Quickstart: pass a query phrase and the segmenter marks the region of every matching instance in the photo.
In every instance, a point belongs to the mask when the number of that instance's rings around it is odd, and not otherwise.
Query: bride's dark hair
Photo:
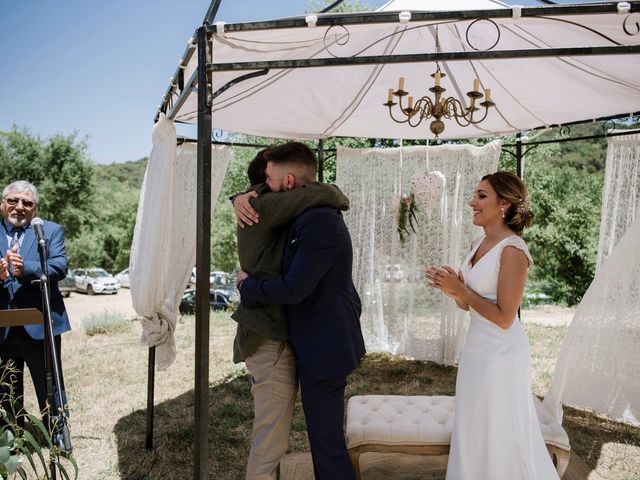
[[[486,175],[481,179],[488,181],[497,194],[498,198],[502,199],[510,203],[509,207],[504,213],[505,222],[510,229],[519,235],[522,233],[523,229],[531,225],[534,215],[530,207],[530,202],[527,189],[521,179],[512,173],[503,171],[499,171],[492,174]]]

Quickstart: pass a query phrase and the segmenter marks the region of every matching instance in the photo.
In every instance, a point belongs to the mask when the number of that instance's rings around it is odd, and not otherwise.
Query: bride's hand
[[[440,289],[444,294],[454,299],[460,299],[464,285],[464,281],[461,273],[459,274],[449,266],[438,267],[430,266],[425,269],[425,275],[429,286]]]

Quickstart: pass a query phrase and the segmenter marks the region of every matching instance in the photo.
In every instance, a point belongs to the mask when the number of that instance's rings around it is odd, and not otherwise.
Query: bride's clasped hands
[[[427,266],[424,271],[424,275],[428,286],[439,289],[442,293],[456,301],[459,307],[467,310],[468,306],[464,300],[464,296],[465,292],[468,288],[465,283],[464,275],[461,270],[457,272],[449,266]]]

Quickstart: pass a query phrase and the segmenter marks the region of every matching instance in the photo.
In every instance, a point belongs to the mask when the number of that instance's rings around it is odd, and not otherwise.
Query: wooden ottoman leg
[[[562,478],[568,466],[570,459],[570,452],[559,448],[556,454],[557,458],[557,470],[560,478]]]
[[[354,448],[349,450],[349,454],[354,472],[356,480],[361,480],[361,478],[359,466],[359,459],[360,453],[361,453],[359,448]]]
[[[570,451],[565,450],[560,448],[553,445],[547,445],[548,450],[552,457],[553,462],[560,478],[561,479],[568,466],[570,458]]]

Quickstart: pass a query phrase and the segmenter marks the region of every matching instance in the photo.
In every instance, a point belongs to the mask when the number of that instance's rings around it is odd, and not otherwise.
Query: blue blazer
[[[308,373],[320,381],[346,375],[355,369],[366,352],[360,324],[361,302],[352,281],[352,248],[351,239],[340,210],[325,207],[311,209],[299,216],[291,227],[283,258],[283,268],[284,276],[270,280],[260,280],[250,277],[242,283],[240,291],[243,305],[250,307],[267,304],[284,304],[289,337],[299,362]]]
[[[31,284],[32,280],[39,279],[41,274],[40,261],[34,229],[30,226],[25,229],[20,250],[24,265],[24,272],[21,278],[10,277],[2,283],[4,287],[0,293],[0,308],[36,308],[42,311],[42,296],[39,284]],[[51,314],[54,336],[67,331],[71,328],[61,293],[58,287],[58,282],[66,277],[68,266],[64,241],[64,232],[61,226],[52,222],[44,221],[44,228],[46,249],[48,256],[48,271],[50,282],[50,292]],[[24,327],[31,337],[38,340],[44,339],[44,325],[28,325]],[[0,254],[4,256],[9,248],[4,228],[0,228]],[[0,342],[6,338],[9,328],[2,328],[0,332]]]

